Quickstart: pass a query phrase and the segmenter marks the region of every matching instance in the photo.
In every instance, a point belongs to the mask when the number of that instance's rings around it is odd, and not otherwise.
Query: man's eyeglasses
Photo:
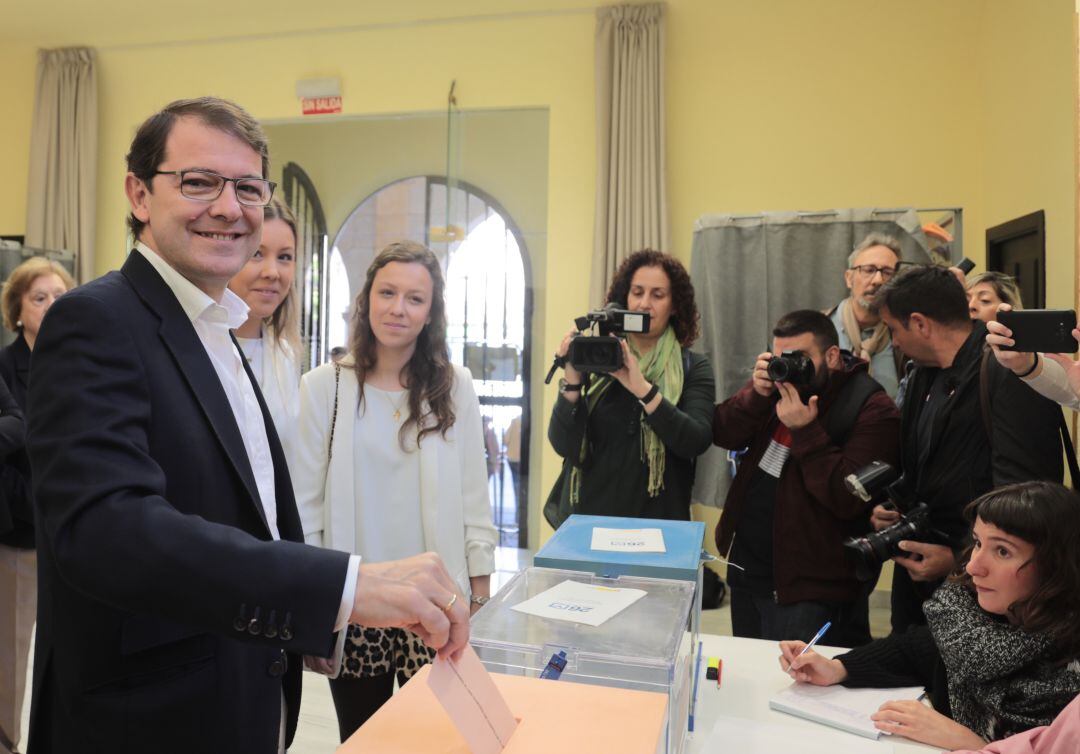
[[[265,179],[255,178],[228,178],[210,171],[196,170],[159,171],[154,175],[171,175],[180,177],[180,191],[183,196],[190,199],[209,202],[217,199],[222,193],[227,182],[234,183],[237,201],[242,205],[260,207],[268,205],[272,198],[276,183]]]
[[[858,272],[863,277],[867,279],[871,279],[876,275],[880,273],[882,279],[887,281],[897,273],[896,268],[890,267],[880,267],[872,265],[857,265],[850,268],[850,269]]]

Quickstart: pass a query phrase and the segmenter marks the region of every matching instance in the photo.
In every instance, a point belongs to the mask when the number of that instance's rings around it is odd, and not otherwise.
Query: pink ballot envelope
[[[427,683],[474,754],[500,754],[508,743],[517,726],[517,722],[505,700],[472,648],[467,644],[459,660],[438,657],[434,660]]]
[[[654,754],[665,751],[666,694],[593,685],[563,680],[551,680],[494,673],[489,676],[518,721],[502,754],[549,754],[553,752],[616,752],[620,754]],[[423,668],[338,749],[338,754],[469,754],[487,750],[473,748],[445,710],[428,680],[436,671],[429,665]]]

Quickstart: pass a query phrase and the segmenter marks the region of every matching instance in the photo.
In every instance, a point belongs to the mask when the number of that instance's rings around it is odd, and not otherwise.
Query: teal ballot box
[[[688,618],[693,650],[696,657],[699,641],[705,524],[700,522],[585,515],[570,516],[534,556],[534,567],[586,571],[607,578],[626,576],[654,578],[691,582],[695,585],[694,597]],[[696,692],[690,701],[689,723],[692,731]]]

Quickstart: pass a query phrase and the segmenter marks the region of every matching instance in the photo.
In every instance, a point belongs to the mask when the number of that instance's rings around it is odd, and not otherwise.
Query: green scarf
[[[651,350],[643,356],[635,348],[632,341],[628,341],[631,352],[638,360],[639,367],[645,379],[659,388],[661,396],[676,405],[681,397],[684,385],[684,373],[681,347],[670,324]],[[640,422],[642,462],[647,464],[649,471],[647,491],[650,497],[657,497],[663,488],[666,457],[666,450],[663,443],[643,417]],[[617,381],[609,375],[604,375],[589,384],[583,392],[587,410],[590,414],[611,385]],[[570,479],[570,504],[575,507],[579,502],[581,475],[581,464],[585,460],[588,444],[587,432],[583,438],[577,462],[572,465]]]

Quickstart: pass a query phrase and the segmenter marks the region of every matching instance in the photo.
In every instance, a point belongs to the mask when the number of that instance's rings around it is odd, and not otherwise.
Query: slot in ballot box
[[[666,698],[665,733],[661,752],[681,754],[685,748],[692,691],[692,647],[685,620],[695,596],[693,583],[685,581],[625,576],[606,578],[587,572],[531,567],[520,572],[471,618],[470,641],[485,668],[492,673],[538,678],[556,652],[566,652],[566,664],[557,683],[580,683],[662,693]],[[645,595],[597,627],[517,611],[512,608],[568,580],[587,584],[643,590]]]

